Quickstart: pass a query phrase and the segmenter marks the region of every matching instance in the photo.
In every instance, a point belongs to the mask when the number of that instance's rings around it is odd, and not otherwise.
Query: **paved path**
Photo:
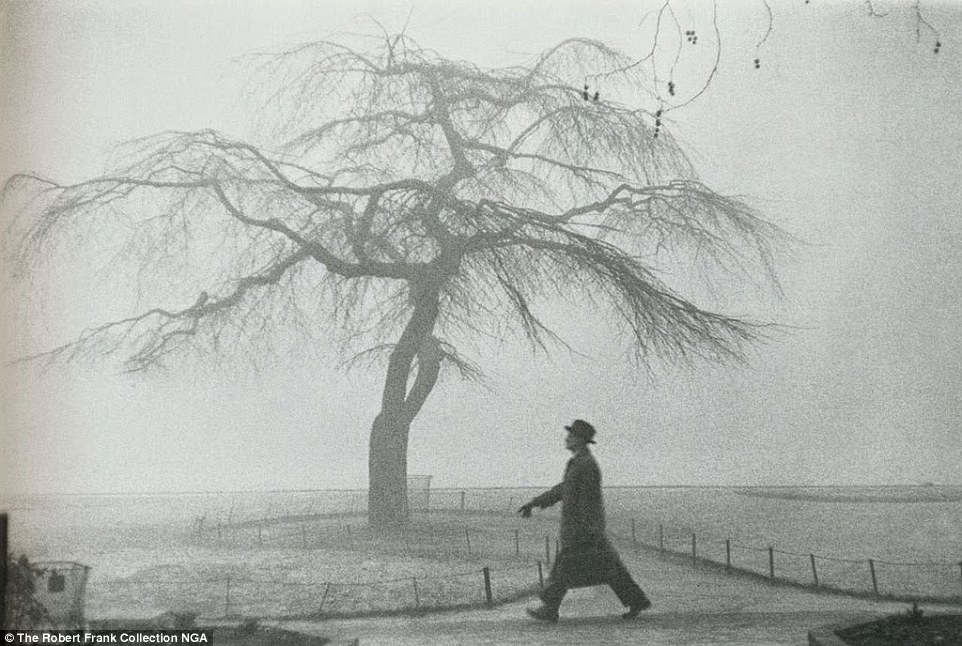
[[[609,587],[598,587],[571,591],[562,606],[559,624],[539,623],[525,616],[524,607],[537,604],[537,599],[488,609],[441,613],[418,617],[371,618],[309,622],[302,621],[282,623],[285,628],[341,640],[358,638],[361,646],[553,645],[570,644],[645,644],[651,646],[719,644],[732,645],[806,645],[809,629],[867,614],[882,614],[905,611],[906,603],[879,602],[811,592],[724,573],[717,570],[692,566],[681,561],[647,553],[639,555],[622,554],[627,565],[655,605],[632,622],[620,619],[621,605]]]

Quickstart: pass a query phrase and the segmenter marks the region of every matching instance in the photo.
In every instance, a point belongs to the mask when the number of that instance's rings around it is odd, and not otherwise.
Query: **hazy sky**
[[[434,486],[542,485],[558,480],[565,458],[562,425],[583,416],[600,429],[597,450],[608,484],[778,484],[962,482],[962,213],[962,6],[922,1],[923,17],[940,32],[941,53],[933,55],[934,37],[906,3],[874,3],[884,18],[870,17],[863,4],[770,0],[774,27],[759,51],[761,69],[751,64],[769,23],[764,2],[719,3],[722,61],[709,91],[689,107],[672,113],[668,127],[686,144],[704,180],[718,190],[745,196],[771,219],[807,243],[781,260],[782,300],[745,286],[716,295],[726,311],[762,316],[796,327],[756,348],[747,366],[654,367],[654,378],[623,360],[624,351],[604,325],[572,303],[548,313],[583,357],[558,352],[545,360],[511,339],[479,358],[491,387],[449,381],[438,386],[412,428],[408,471],[434,475]],[[112,143],[157,132],[211,127],[246,138],[252,123],[237,90],[243,69],[230,63],[236,56],[353,31],[376,33],[375,17],[389,32],[403,28],[424,46],[486,66],[517,63],[571,35],[601,39],[641,57],[651,37],[643,18],[660,2],[424,2],[49,2],[0,4],[0,178],[22,168],[72,182],[102,171]],[[381,370],[343,374],[324,364],[285,357],[254,372],[229,360],[216,369],[190,364],[135,378],[82,364],[46,373],[16,368],[4,371],[0,487],[18,491],[83,492],[360,487],[367,483],[367,435],[380,398]],[[66,270],[49,278],[45,314],[28,321],[33,335],[57,343],[97,321],[106,302],[131,303],[105,291],[98,274]],[[679,77],[694,82],[714,44],[708,3],[672,3],[684,29],[698,30],[700,53]],[[7,352],[17,352],[22,324],[6,321]]]

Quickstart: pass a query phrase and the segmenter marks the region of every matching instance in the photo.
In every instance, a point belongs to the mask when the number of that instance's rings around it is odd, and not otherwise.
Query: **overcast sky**
[[[584,417],[599,429],[597,450],[607,484],[786,484],[962,482],[962,213],[962,7],[922,0],[923,19],[940,32],[934,36],[907,3],[873,3],[882,17],[868,16],[864,2],[772,1],[773,29],[753,60],[769,25],[765,2],[720,3],[721,65],[708,91],[689,107],[673,112],[667,126],[684,142],[704,180],[719,191],[741,195],[806,244],[781,260],[782,299],[744,286],[715,295],[727,312],[764,317],[794,327],[753,350],[748,366],[655,366],[652,375],[631,365],[608,327],[571,303],[547,313],[582,356],[556,353],[546,360],[511,338],[479,358],[490,387],[452,381],[439,385],[412,427],[408,471],[434,475],[434,486],[548,485],[559,479],[565,458],[562,425]],[[596,37],[640,57],[647,52],[651,33],[643,19],[659,2],[424,2],[57,2],[0,4],[0,178],[24,168],[70,182],[100,173],[113,143],[165,130],[215,129],[246,138],[253,122],[237,91],[243,69],[230,62],[238,56],[353,31],[401,30],[444,55],[489,66],[519,63],[568,36]],[[5,370],[0,469],[6,491],[102,492],[364,487],[367,479],[367,437],[379,401],[382,371],[339,373],[328,365],[285,357],[253,373],[241,360],[210,368],[190,364],[135,378],[82,364],[45,373],[18,368]],[[97,321],[105,302],[132,303],[127,295],[105,294],[101,275],[70,270],[48,278],[44,315],[29,320],[30,335],[55,344]],[[697,29],[701,55],[689,52],[678,78],[695,83],[716,46],[707,3],[673,3],[683,29]],[[6,352],[18,351],[24,322],[6,320]]]

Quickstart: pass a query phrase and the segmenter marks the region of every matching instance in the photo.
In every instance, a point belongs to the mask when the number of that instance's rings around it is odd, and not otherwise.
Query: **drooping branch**
[[[50,350],[20,358],[16,363],[38,361],[52,362],[73,359],[83,356],[90,358],[111,354],[126,346],[133,349],[125,364],[127,372],[140,371],[158,363],[176,349],[179,343],[186,343],[195,336],[206,321],[228,314],[240,304],[253,289],[276,286],[289,270],[310,257],[309,253],[302,249],[278,261],[261,272],[240,278],[231,292],[222,296],[213,296],[203,290],[193,305],[179,310],[152,308],[137,315],[99,325],[84,332],[75,340]]]
[[[409,272],[405,270],[404,263],[383,263],[362,259],[362,262],[351,263],[345,261],[334,254],[323,245],[309,239],[288,227],[276,218],[266,219],[258,219],[244,215],[230,200],[221,186],[214,181],[210,186],[231,217],[248,226],[265,229],[279,233],[294,242],[297,246],[323,265],[328,271],[347,278],[370,276],[401,279],[410,276]]]
[[[652,86],[642,67],[604,43],[582,39],[567,40],[526,66],[492,69],[447,60],[400,35],[366,51],[325,41],[262,58],[284,85],[266,101],[279,114],[290,145],[278,151],[210,131],[166,133],[126,144],[114,173],[69,187],[31,177],[44,204],[23,239],[22,255],[36,262],[46,241],[74,231],[120,224],[130,230],[147,280],[161,261],[175,267],[205,267],[226,254],[233,266],[220,270],[220,281],[198,283],[223,287],[230,276],[251,275],[286,254],[302,256],[315,271],[345,344],[391,349],[384,402],[397,409],[413,393],[427,391],[434,364],[422,345],[517,325],[538,347],[561,341],[538,314],[537,301],[581,290],[602,301],[627,327],[642,356],[662,348],[668,357],[681,356],[695,347],[732,357],[754,327],[693,305],[658,281],[664,259],[704,258],[723,272],[774,280],[773,241],[781,233],[740,201],[718,195],[699,182],[682,148],[655,123],[651,110],[597,97],[587,102],[579,85],[587,73],[632,87]],[[166,308],[127,323],[127,336],[145,342],[130,358],[145,365],[198,336],[189,308],[172,317]],[[407,381],[415,364],[425,380],[409,389]],[[192,265],[173,254],[176,248],[197,256]],[[104,331],[119,332],[122,325],[108,324]],[[142,332],[153,324],[156,338]]]
[[[293,321],[358,358],[387,358],[380,408],[371,428],[369,509],[374,525],[404,521],[408,439],[411,427],[447,364],[471,378],[481,372],[458,352],[461,345],[519,331],[539,349],[563,341],[540,310],[546,302],[576,302],[616,321],[642,364],[655,354],[669,360],[741,358],[746,344],[763,336],[766,328],[747,319],[713,311],[672,284],[665,268],[706,256],[718,271],[774,280],[772,250],[778,231],[739,200],[718,195],[699,182],[684,150],[661,124],[664,84],[633,59],[602,42],[569,39],[525,65],[491,69],[447,59],[406,37],[387,36],[355,46],[323,41],[258,58],[277,91],[268,90],[263,113],[275,121],[262,142],[234,140],[212,130],[167,133],[127,143],[106,175],[70,186],[22,175],[12,182],[28,196],[16,237],[24,266],[37,270],[55,258],[56,245],[125,238],[117,258],[138,265],[136,293],[150,301],[135,314],[92,326],[72,342],[30,358],[39,361],[121,354],[129,371],[144,370],[185,349],[235,349],[241,334],[262,344],[273,329]],[[601,79],[630,91],[608,97],[581,85]],[[682,28],[667,0],[661,14]],[[193,301],[189,307],[158,306]]]
[[[684,359],[690,354],[705,356],[706,349],[716,358],[741,359],[744,343],[758,338],[763,327],[744,320],[715,313],[701,308],[675,294],[647,269],[615,247],[605,242],[571,234],[567,242],[527,239],[513,241],[515,245],[537,253],[538,262],[547,267],[554,266],[554,272],[565,275],[569,287],[578,286],[585,297],[602,305],[603,295],[607,300],[606,312],[613,308],[619,314],[618,319],[627,325],[634,346],[642,360],[654,352],[670,358]],[[528,323],[526,329],[533,331]]]
[[[486,201],[475,205],[481,231],[467,238],[464,252],[478,264],[475,284],[490,286],[473,295],[458,291],[458,300],[472,303],[464,315],[473,316],[483,298],[508,303],[520,330],[538,347],[545,348],[544,339],[558,340],[535,313],[534,301],[549,288],[561,296],[577,286],[590,299],[604,294],[608,301],[598,309],[615,312],[626,326],[642,360],[653,350],[683,359],[690,353],[700,354],[696,348],[710,349],[713,357],[741,358],[744,345],[761,336],[768,327],[710,312],[677,295],[655,276],[653,260],[662,255],[675,258],[698,257],[729,274],[737,273],[748,280],[762,279],[777,287],[774,260],[777,247],[791,238],[763,218],[741,200],[719,195],[699,182],[684,180],[658,186],[617,185],[603,199],[578,205],[558,214],[515,208],[503,203]],[[648,250],[651,255],[646,263],[624,249]],[[477,273],[490,273],[491,282],[477,280]]]

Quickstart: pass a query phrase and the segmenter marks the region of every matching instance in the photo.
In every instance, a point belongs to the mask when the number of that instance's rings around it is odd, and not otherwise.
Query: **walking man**
[[[626,619],[634,619],[640,612],[649,608],[651,603],[643,591],[635,582],[606,536],[600,469],[588,446],[594,443],[595,428],[586,421],[578,419],[566,428],[566,448],[574,454],[567,464],[562,482],[520,507],[518,511],[524,519],[530,517],[534,507],[547,508],[561,501],[560,544],[547,584],[540,593],[541,607],[527,609],[527,613],[536,620],[558,622],[560,605],[569,588],[609,584],[627,610],[622,616]]]

